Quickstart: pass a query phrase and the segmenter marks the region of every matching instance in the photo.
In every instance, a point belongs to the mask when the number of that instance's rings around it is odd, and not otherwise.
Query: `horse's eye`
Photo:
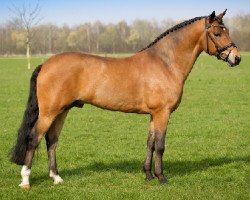
[[[214,34],[216,37],[220,37],[221,35],[221,33],[219,32],[215,32]]]

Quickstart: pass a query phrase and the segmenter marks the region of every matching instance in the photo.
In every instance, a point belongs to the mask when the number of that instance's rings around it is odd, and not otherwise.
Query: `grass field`
[[[27,70],[25,66],[25,60],[21,58],[0,58],[0,199],[138,199],[250,199],[250,80],[250,53],[243,53],[241,65],[231,69],[226,64],[213,57],[201,55],[187,81],[185,87],[182,102],[178,110],[172,114],[168,130],[164,160],[164,172],[169,179],[169,184],[160,186],[157,179],[150,182],[144,181],[144,175],[141,170],[146,151],[147,132],[149,116],[145,115],[127,114],[102,110],[88,105],[81,109],[74,108],[70,111],[60,138],[57,151],[59,171],[65,182],[61,185],[53,185],[52,181],[48,176],[46,148],[44,140],[35,158],[30,181],[32,186],[31,190],[23,190],[18,187],[20,180],[20,167],[10,163],[7,155],[16,138],[16,131],[20,123],[27,100],[29,85],[29,80],[32,70]],[[34,58],[33,67],[42,62],[44,58]]]

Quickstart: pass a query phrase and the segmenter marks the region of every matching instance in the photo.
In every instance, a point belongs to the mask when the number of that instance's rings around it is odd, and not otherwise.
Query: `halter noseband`
[[[212,36],[210,32],[209,33],[209,28],[214,27],[226,28],[225,27],[223,24],[216,25],[210,24],[212,25],[208,25],[207,20],[208,22],[208,17],[206,17],[205,20],[206,39],[207,41],[207,53],[210,54],[209,51],[208,37],[209,37],[215,46],[216,50],[217,50],[216,55],[218,59],[223,59],[220,56],[222,52],[231,47],[236,47],[235,43],[231,42],[226,45],[222,47],[219,47],[215,40]],[[231,49],[228,54],[226,58],[223,60],[227,61],[230,54],[232,50],[233,49]],[[218,21],[220,20],[216,18],[217,22]]]

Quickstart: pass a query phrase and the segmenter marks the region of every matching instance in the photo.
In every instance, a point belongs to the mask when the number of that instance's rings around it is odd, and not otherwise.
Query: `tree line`
[[[122,21],[115,24],[105,24],[99,21],[91,23],[86,23],[72,27],[67,25],[61,26],[50,24],[45,24],[37,25],[31,28],[31,54],[53,54],[68,51],[78,51],[90,53],[129,53],[136,52],[148,45],[152,41],[160,34],[181,21],[176,21],[169,19],[159,22],[152,20],[136,20],[130,24],[125,21]],[[26,37],[24,28],[19,25],[18,21],[11,21],[4,24],[0,25],[0,54],[5,55],[26,54]],[[231,37],[240,49],[242,51],[250,51],[250,14],[240,15],[225,19],[225,25],[229,28]]]

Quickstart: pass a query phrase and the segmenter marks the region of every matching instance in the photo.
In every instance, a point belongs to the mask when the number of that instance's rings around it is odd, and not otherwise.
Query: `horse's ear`
[[[213,11],[211,15],[209,17],[209,22],[211,23],[215,20],[216,14],[215,16],[215,11]]]
[[[217,16],[220,20],[222,20],[222,19],[226,13],[227,9],[224,9],[226,10]]]

